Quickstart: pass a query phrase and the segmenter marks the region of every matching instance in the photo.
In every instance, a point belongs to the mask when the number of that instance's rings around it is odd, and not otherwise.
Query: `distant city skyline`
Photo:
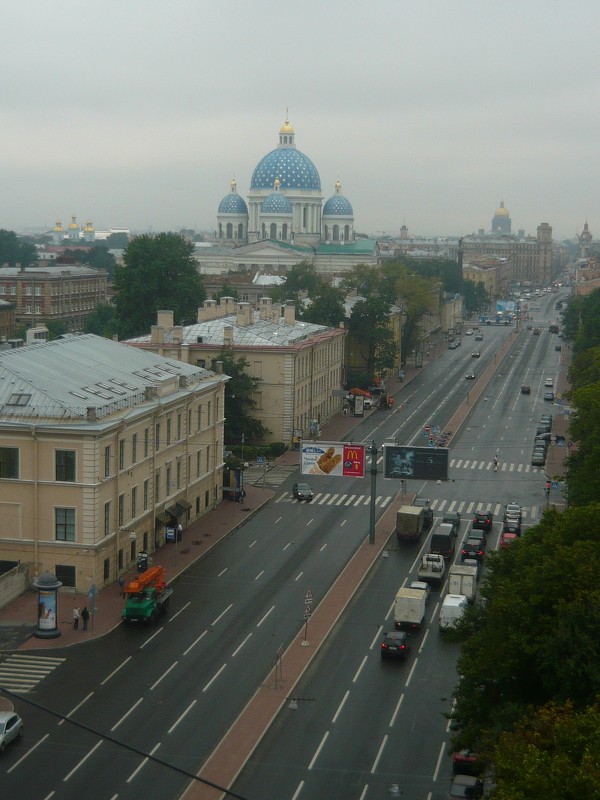
[[[492,6],[461,0],[450,5],[441,0],[414,6],[382,0],[367,8],[356,0],[332,0],[324,5],[307,0],[300,11],[294,6],[248,5],[237,0],[208,5],[179,0],[175,9],[145,0],[108,0],[92,9],[64,0],[59,8],[23,0],[5,13],[3,119],[0,129],[0,227],[13,230],[52,228],[58,218],[67,225],[72,214],[99,229],[127,227],[136,232],[191,229],[214,231],[218,204],[235,176],[241,196],[247,196],[253,168],[277,143],[276,133],[288,111],[299,149],[313,161],[320,173],[323,198],[330,196],[338,179],[353,205],[357,233],[398,235],[403,222],[413,236],[460,236],[490,230],[493,213],[502,200],[511,214],[512,230],[534,235],[541,221],[551,225],[556,239],[573,238],[588,220],[592,232],[600,230],[600,200],[596,193],[600,116],[595,32],[600,21],[600,5],[586,0],[571,5],[508,1]]]

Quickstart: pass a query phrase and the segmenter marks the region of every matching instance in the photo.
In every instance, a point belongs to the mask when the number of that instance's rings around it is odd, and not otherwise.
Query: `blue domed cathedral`
[[[232,179],[229,192],[218,206],[216,239],[222,267],[224,258],[240,267],[286,268],[300,261],[311,261],[320,272],[333,273],[349,269],[357,263],[377,264],[377,241],[355,236],[353,206],[343,194],[340,180],[336,181],[332,195],[323,204],[323,192],[319,172],[311,159],[296,147],[294,130],[287,118],[279,131],[279,144],[259,161],[253,172],[246,201],[238,192],[237,182]],[[199,258],[204,262],[212,254],[202,253]]]

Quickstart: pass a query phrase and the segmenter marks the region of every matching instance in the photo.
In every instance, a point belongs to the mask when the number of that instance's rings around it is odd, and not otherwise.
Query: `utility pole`
[[[371,464],[371,486],[370,509],[369,542],[369,544],[375,544],[375,512],[376,490],[377,466],[378,449],[374,439],[370,448]]]

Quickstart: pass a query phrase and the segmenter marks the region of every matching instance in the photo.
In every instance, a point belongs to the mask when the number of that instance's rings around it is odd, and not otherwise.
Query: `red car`
[[[512,532],[503,531],[500,538],[499,547],[502,548],[506,548],[514,541],[519,538],[517,534]]]

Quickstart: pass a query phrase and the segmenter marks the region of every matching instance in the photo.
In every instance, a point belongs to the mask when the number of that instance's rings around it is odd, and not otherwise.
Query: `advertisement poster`
[[[406,446],[392,446],[384,445],[384,477],[395,479],[448,480],[448,457],[449,452],[447,448],[412,447]]]
[[[57,627],[56,618],[56,592],[53,590],[46,590],[38,589],[39,604],[38,611],[38,628],[44,630],[53,630]]]
[[[302,442],[301,449],[301,463],[303,475],[326,475],[352,477],[365,477],[365,446],[344,443],[318,442]]]
[[[354,410],[353,414],[356,418],[356,416],[364,416],[364,396],[360,395],[356,395],[354,398]]]

